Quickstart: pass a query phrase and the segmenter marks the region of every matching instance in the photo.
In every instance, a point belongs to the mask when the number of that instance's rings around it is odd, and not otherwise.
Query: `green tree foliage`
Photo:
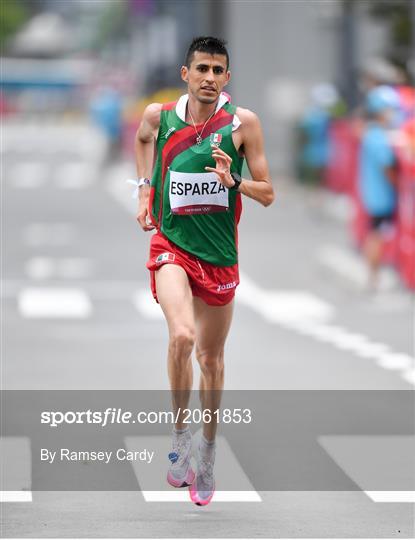
[[[6,41],[16,33],[29,18],[30,14],[27,8],[21,0],[0,0],[0,44],[2,52],[6,42]]]
[[[371,0],[370,7],[372,15],[381,19],[390,21],[392,33],[392,38],[396,46],[409,46],[411,42],[411,33],[410,2],[407,0]]]

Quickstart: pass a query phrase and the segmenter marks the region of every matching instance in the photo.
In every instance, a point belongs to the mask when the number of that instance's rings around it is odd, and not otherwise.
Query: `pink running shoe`
[[[203,506],[209,504],[215,492],[215,482],[213,474],[213,470],[214,460],[207,460],[199,454],[197,462],[198,464],[197,473],[193,483],[189,488],[190,498],[196,505]]]
[[[167,480],[170,485],[177,488],[190,486],[194,482],[195,474],[190,463],[192,448],[192,437],[190,431],[179,434],[173,433],[173,451],[168,456],[171,462],[171,464],[167,476]]]

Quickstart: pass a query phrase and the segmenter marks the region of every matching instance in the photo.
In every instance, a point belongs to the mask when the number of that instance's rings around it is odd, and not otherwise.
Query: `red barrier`
[[[398,187],[399,191],[398,208],[398,231],[397,254],[397,262],[398,270],[405,284],[410,288],[415,290],[415,160],[406,156],[399,152],[399,182]]]
[[[347,120],[336,120],[330,127],[330,157],[329,162],[325,170],[324,179],[325,186],[333,192],[351,194],[354,189],[357,167],[359,140],[358,131],[355,124]]]

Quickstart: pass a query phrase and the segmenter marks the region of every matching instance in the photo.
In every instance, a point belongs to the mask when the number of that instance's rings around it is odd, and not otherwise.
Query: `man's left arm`
[[[263,134],[260,122],[258,116],[254,113],[248,110],[243,110],[243,113],[239,115],[242,122],[241,129],[243,129],[243,148],[248,167],[253,181],[243,179],[239,187],[238,191],[247,196],[259,202],[265,206],[269,206],[274,200],[275,196],[273,186],[270,177],[268,162],[265,155]]]
[[[274,200],[275,196],[271,180],[269,176],[269,169],[264,150],[264,144],[262,131],[259,119],[255,114],[248,110],[242,109],[238,114],[241,120],[242,140],[243,148],[246,160],[252,177],[252,181],[243,179],[239,186],[238,191],[246,196],[251,198],[259,202],[265,206],[269,206]],[[205,170],[216,173],[220,182],[227,188],[231,189],[236,184],[230,173],[232,158],[219,148],[213,146],[212,151],[212,156],[216,162],[216,168],[205,167]]]

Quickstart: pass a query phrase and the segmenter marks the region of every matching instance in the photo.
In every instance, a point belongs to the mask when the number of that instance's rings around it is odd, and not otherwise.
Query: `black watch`
[[[234,172],[232,173],[230,173],[230,175],[234,181],[235,183],[232,187],[228,188],[231,190],[235,190],[238,191],[239,187],[242,182],[242,179],[240,175]]]

